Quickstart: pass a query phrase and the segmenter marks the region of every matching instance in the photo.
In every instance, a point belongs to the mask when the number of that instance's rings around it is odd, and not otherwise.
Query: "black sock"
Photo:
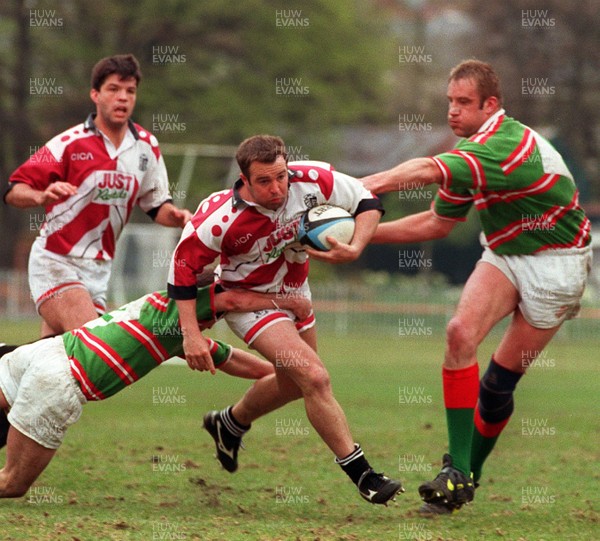
[[[221,417],[226,428],[233,436],[241,437],[250,429],[251,425],[243,425],[233,416],[232,412],[233,406],[230,406],[221,411]]]
[[[492,358],[488,367],[480,382],[479,399],[478,405],[481,417],[486,423],[499,423],[509,418],[512,414],[514,408],[513,395],[516,386],[523,374],[512,371],[500,365]]]
[[[351,479],[357,485],[364,472],[372,468],[364,456],[364,454],[359,444],[355,444],[355,450],[347,456],[341,459],[336,457],[335,462],[340,465],[342,469]]]

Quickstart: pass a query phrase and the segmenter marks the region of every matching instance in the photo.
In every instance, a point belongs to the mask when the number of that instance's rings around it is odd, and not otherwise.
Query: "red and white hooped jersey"
[[[116,242],[129,219],[134,206],[139,205],[143,211],[154,217],[160,205],[171,200],[166,169],[156,138],[140,126],[131,122],[124,139],[118,149],[95,127],[92,114],[86,121],[54,137],[34,154],[10,176],[10,183],[22,182],[35,189],[44,190],[54,181],[66,181],[78,187],[77,193],[62,201],[47,206],[45,220],[40,230],[45,249],[59,254],[77,257],[106,260],[113,259]]]
[[[308,256],[297,240],[299,224],[302,214],[308,209],[321,204],[328,203],[341,207],[355,215],[368,210],[383,210],[379,200],[356,179],[334,170],[331,165],[323,162],[302,161],[289,164],[290,179],[287,201],[280,209],[270,210],[244,200],[239,196],[240,179],[232,189],[214,193],[201,202],[194,216],[184,229],[171,261],[168,280],[169,297],[176,299],[192,299],[196,297],[197,278],[219,257],[218,278],[225,288],[238,287],[263,292],[282,292],[300,289],[308,278]]]

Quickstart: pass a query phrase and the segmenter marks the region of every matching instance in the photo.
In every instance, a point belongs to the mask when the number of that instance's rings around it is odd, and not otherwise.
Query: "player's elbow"
[[[455,226],[457,222],[453,220],[444,219],[440,218],[433,213],[431,216],[429,231],[430,229],[430,234],[429,236],[431,240],[442,239],[448,236]]]
[[[5,193],[4,198],[4,202],[8,205],[13,206],[19,208],[23,206],[20,204],[18,196],[13,187],[12,189],[11,189]]]
[[[274,366],[267,362],[260,364],[253,368],[249,374],[248,378],[257,380],[275,373]]]
[[[31,188],[23,182],[15,181],[9,181],[9,186],[3,197],[5,203],[11,206],[24,209],[45,204],[44,203],[43,192]]]

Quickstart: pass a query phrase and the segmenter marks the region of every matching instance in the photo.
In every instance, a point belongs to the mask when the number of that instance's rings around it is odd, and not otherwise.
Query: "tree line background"
[[[262,0],[198,2],[194,0],[102,0],[5,0],[0,6],[0,183],[5,186],[11,172],[51,137],[82,120],[93,109],[89,96],[90,69],[100,57],[129,51],[139,58],[143,72],[134,119],[158,136],[160,143],[237,145],[243,138],[258,132],[282,135],[300,158],[326,160],[356,177],[392,166],[400,160],[445,150],[455,142],[445,124],[447,75],[450,68],[464,58],[473,57],[492,62],[501,76],[507,112],[551,137],[567,159],[577,179],[584,205],[594,217],[600,215],[599,149],[600,73],[600,1],[510,0],[483,3],[473,0]],[[448,239],[430,245],[436,268],[458,282],[468,274],[477,255],[477,220],[471,220]],[[3,267],[23,267],[32,239],[38,232],[30,213],[2,206],[0,210],[0,260]],[[186,203],[192,210],[205,195],[229,182],[227,166],[209,163],[196,170]],[[372,246],[356,266],[398,271],[397,247]],[[402,199],[396,194],[383,197],[388,219],[426,208],[430,202]],[[173,182],[180,158],[166,155]]]

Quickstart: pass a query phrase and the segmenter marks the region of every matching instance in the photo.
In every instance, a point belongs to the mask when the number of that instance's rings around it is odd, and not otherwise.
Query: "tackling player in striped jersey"
[[[147,295],[65,334],[18,347],[3,346],[3,351],[13,350],[0,357],[0,408],[8,411],[8,434],[6,462],[0,473],[0,497],[18,497],[23,495],[48,464],[63,440],[66,429],[79,419],[83,405],[87,402],[106,399],[137,381],[169,358],[183,355],[183,336],[175,301],[169,299],[164,291],[158,291]],[[216,284],[197,289],[195,306],[196,324],[203,329],[209,328],[227,311],[262,309],[272,306],[275,296],[247,291],[225,292]],[[274,370],[271,364],[247,352],[208,338],[211,357],[220,370],[234,376],[252,379],[273,377]],[[307,298],[291,297],[278,300],[279,305],[302,321],[311,311],[311,305]]]
[[[474,498],[474,488],[481,478],[483,464],[512,414],[514,390],[520,378],[556,333],[563,322],[577,314],[591,264],[590,223],[579,203],[578,192],[573,177],[557,150],[537,132],[508,116],[503,108],[498,78],[490,64],[472,60],[461,63],[451,71],[448,87],[448,123],[454,133],[463,138],[453,150],[432,157],[411,159],[391,169],[362,179],[365,186],[375,193],[409,189],[433,183],[440,185],[430,210],[379,225],[372,243],[414,243],[447,236],[457,223],[465,220],[473,204],[481,221],[483,255],[466,283],[455,313],[447,327],[447,342],[442,375],[450,451],[443,459],[443,469],[436,479],[419,487],[425,513],[450,513]],[[493,327],[509,315],[511,321],[480,382],[476,349]]]

